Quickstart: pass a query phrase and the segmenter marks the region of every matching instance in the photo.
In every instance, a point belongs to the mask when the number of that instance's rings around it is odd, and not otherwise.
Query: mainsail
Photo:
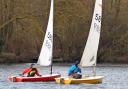
[[[53,6],[54,2],[55,1],[51,0],[51,4],[49,18],[46,32],[44,39],[43,45],[41,50],[39,58],[37,64],[39,64],[43,66],[47,66],[51,65],[52,61],[52,57],[53,45]]]
[[[102,12],[102,0],[96,0],[95,5],[93,16],[91,25],[89,34],[85,48],[83,54],[80,64],[82,64],[80,65],[84,67],[85,66],[92,66],[96,65],[97,54],[99,42],[101,28],[101,24]]]

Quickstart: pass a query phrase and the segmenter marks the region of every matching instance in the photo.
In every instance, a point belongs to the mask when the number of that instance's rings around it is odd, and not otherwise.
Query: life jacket
[[[32,70],[28,73],[27,77],[34,77],[37,73],[37,69],[36,68],[32,68]]]
[[[74,64],[69,68],[68,75],[69,76],[75,73],[81,73],[81,69],[77,66]]]

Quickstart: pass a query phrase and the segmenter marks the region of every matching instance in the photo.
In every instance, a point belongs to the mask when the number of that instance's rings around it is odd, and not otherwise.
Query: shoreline
[[[128,67],[128,64],[120,63],[121,64],[117,63],[99,63],[98,62],[97,67]],[[74,63],[65,63],[67,62],[63,63],[62,62],[60,63],[56,62],[58,63],[53,63],[53,66],[70,66]],[[14,65],[17,64],[15,65],[19,64],[23,64],[30,65],[32,63],[0,63],[2,65]],[[36,64],[36,63],[35,62],[35,64]]]

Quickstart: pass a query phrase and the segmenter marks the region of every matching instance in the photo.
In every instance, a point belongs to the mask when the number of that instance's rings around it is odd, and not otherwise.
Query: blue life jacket
[[[68,76],[69,76],[75,73],[81,73],[81,69],[74,64],[69,68],[68,72]]]

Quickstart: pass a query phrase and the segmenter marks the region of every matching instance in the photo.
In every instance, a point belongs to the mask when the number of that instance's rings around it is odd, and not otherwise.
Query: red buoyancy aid
[[[29,68],[25,69],[22,73],[24,76],[24,74],[28,74],[32,69],[33,68]]]

